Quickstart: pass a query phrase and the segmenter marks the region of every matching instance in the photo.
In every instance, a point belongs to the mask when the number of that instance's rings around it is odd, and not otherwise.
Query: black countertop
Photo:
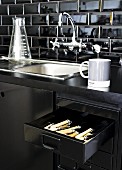
[[[122,105],[122,67],[118,66],[111,66],[111,80],[110,78],[111,84],[109,88],[108,88],[97,90],[99,89],[89,89],[87,85],[87,79],[85,79],[80,76],[75,77],[62,81],[64,80],[59,80],[34,76],[26,75],[21,73],[13,72],[9,71],[11,70],[6,71],[0,70],[0,81],[2,82],[19,85],[24,86],[52,91],[58,92],[60,94],[66,94],[70,96],[72,99],[72,95],[73,96],[81,97],[86,99],[98,101],[114,105],[118,105],[118,104]],[[6,63],[0,62],[0,68],[4,68],[8,69],[8,64]]]

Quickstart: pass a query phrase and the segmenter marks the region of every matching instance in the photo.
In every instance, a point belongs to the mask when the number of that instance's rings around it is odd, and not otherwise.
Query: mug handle
[[[80,75],[84,78],[88,78],[88,75],[84,75],[83,71],[83,67],[88,67],[89,61],[85,61],[81,63],[80,66]]]

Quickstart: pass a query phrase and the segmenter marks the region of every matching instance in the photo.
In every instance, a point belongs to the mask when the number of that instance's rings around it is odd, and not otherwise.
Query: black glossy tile
[[[12,18],[14,18],[14,16],[2,16],[2,25],[13,25],[13,21]]]
[[[16,3],[23,3],[21,4],[26,3],[31,3],[31,0],[16,0]]]
[[[59,27],[58,31],[59,33],[58,36],[60,37],[60,36],[62,37],[63,36],[63,37],[72,37],[73,34],[73,31],[71,26],[62,26],[62,27]],[[63,31],[60,30],[62,29]],[[64,33],[62,34],[62,33]],[[62,28],[63,28],[63,29]]]
[[[0,26],[0,35],[8,35],[8,26]]]
[[[48,43],[46,42],[48,42],[47,39],[48,38],[34,38],[36,37],[32,38],[32,47],[39,47],[48,48]]]
[[[27,26],[26,29],[27,35],[30,36],[39,36],[39,26]]]
[[[2,39],[2,45],[10,45],[10,42],[11,36],[3,36]]]
[[[48,42],[47,38],[40,38],[38,39],[39,45],[39,46],[44,48],[48,48]]]
[[[32,0],[32,2],[48,2],[50,0]]]
[[[32,0],[32,2],[48,2],[50,0]]]
[[[50,14],[49,17],[49,25],[58,25],[59,17],[59,15],[57,14],[52,15],[54,14]]]
[[[34,3],[36,4],[25,4],[24,7],[24,14],[39,14],[40,13],[39,8],[39,3]]]
[[[88,26],[82,27],[84,26],[81,27],[80,25],[78,28],[78,37],[81,38],[79,37],[84,38],[88,38],[86,37],[93,38],[98,38],[99,36],[99,28],[97,25],[96,27],[94,26],[90,27]]]
[[[109,28],[111,27],[105,28],[103,27],[101,31],[101,38],[108,38],[108,37],[112,38],[116,38],[121,39],[122,37],[122,28]]]
[[[122,14],[114,14],[113,19],[112,25],[122,25]]]
[[[38,59],[39,57],[39,48],[35,48],[34,46],[34,48],[32,47],[30,48],[31,54],[33,59]]]
[[[32,39],[32,47],[39,47],[39,39],[34,37]]]
[[[117,51],[121,53],[122,53],[122,39],[117,39],[119,40],[112,40],[112,52],[117,52]]]
[[[91,1],[92,0],[83,1],[85,0],[80,0],[79,3],[79,9],[80,7],[79,11],[99,11],[99,0],[95,0]]]
[[[30,47],[32,48],[30,48],[31,54],[38,53],[39,52],[37,48]]]
[[[98,14],[92,14],[91,17],[90,24],[93,25],[109,25],[110,23],[110,14],[109,13],[104,15],[98,15],[100,14],[96,15]]]
[[[59,8],[60,12],[76,12],[78,9],[78,2],[76,1],[70,2],[66,2],[64,1],[60,3],[60,10]]]
[[[15,0],[1,0],[1,4],[14,4],[15,2]]]
[[[7,5],[0,5],[0,15],[7,15],[8,14],[7,11]]]
[[[0,55],[3,55],[7,56],[8,55],[9,47],[10,46],[0,46]]]
[[[44,27],[40,27],[40,34],[41,36],[50,37],[54,37],[52,36],[56,37],[57,33],[57,28],[52,26],[53,27],[48,27],[50,26],[46,27],[42,26]]]
[[[10,15],[14,15],[23,14],[23,5],[10,5],[9,8],[9,13]]]
[[[122,1],[120,0],[113,1],[115,0],[111,0],[107,1],[109,0],[104,0],[104,4],[103,9],[105,11],[112,11],[112,10],[116,11],[120,10],[121,12],[122,8],[122,3],[121,5]]]
[[[33,15],[32,18],[32,24],[35,25],[47,25],[48,23],[48,14],[47,16],[45,15]]]
[[[78,13],[74,15],[71,15],[72,19],[73,19],[75,24],[78,25],[87,25],[88,24],[87,15],[88,14],[78,14]]]
[[[58,5],[56,2],[54,3],[41,3],[40,6],[40,12],[41,14],[46,13],[57,13],[58,9],[57,5]]]

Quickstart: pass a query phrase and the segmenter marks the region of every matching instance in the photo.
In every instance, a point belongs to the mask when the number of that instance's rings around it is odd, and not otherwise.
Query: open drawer
[[[94,115],[87,113],[80,112],[65,108],[61,108],[57,110],[30,123],[26,123],[24,124],[24,128],[25,140],[33,144],[38,145],[45,148],[53,150],[54,152],[64,156],[72,159],[81,164],[85,163],[99,148],[100,146],[113,136],[114,132],[114,121],[110,119]],[[45,129],[46,126],[52,123],[56,124],[57,123],[61,122],[67,119],[71,121],[71,126],[73,127],[78,125],[82,127],[78,130],[80,134],[90,128],[94,129],[93,130],[92,135],[89,139],[85,141],[71,137],[67,135],[61,134],[57,132],[53,131],[49,129]]]

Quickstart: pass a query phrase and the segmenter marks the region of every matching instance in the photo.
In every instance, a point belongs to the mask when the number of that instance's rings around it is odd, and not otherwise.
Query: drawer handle
[[[43,147],[50,150],[54,150],[54,148],[45,144],[43,144]]]
[[[60,139],[55,138],[55,137],[43,134],[42,137],[43,141],[42,139],[42,143],[43,147],[51,150],[58,149],[60,143]]]
[[[66,169],[62,168],[59,164],[58,169],[59,170],[64,170]]]

